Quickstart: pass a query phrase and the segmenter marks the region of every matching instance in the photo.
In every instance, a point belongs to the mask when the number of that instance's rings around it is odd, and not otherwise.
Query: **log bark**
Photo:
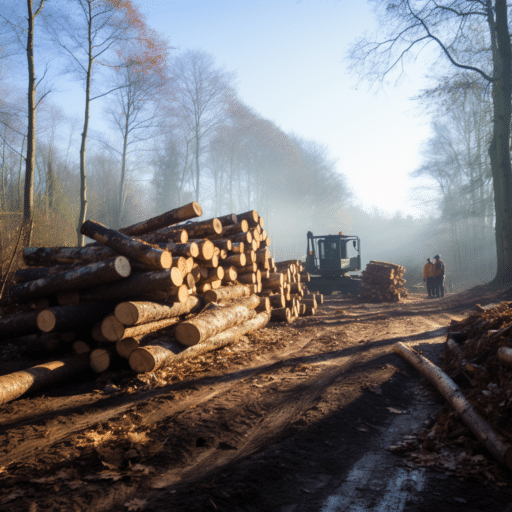
[[[116,341],[115,346],[116,351],[119,356],[125,359],[128,359],[130,355],[133,351],[141,346],[141,341],[144,337],[129,337],[127,338],[123,338]]]
[[[281,308],[276,308],[272,309],[270,322],[285,322],[289,323],[291,320],[291,312],[289,308],[285,307]]]
[[[147,243],[155,244],[164,243],[170,243],[183,244],[189,242],[189,237],[188,232],[184,229],[179,229],[171,227],[166,227],[154,232],[139,236],[139,239]]]
[[[237,213],[237,218],[240,223],[241,220],[245,220],[249,223],[250,227],[255,227],[259,225],[259,219],[260,217],[256,210],[250,210],[249,211],[238,214]]]
[[[203,238],[221,234],[223,230],[222,222],[217,218],[213,218],[195,222],[190,222],[178,227],[186,230],[190,238]]]
[[[147,346],[134,351],[129,360],[130,366],[136,371],[141,372],[150,372],[169,365],[227,346],[236,342],[242,337],[264,327],[268,323],[270,315],[265,312],[261,312],[253,318],[237,326],[228,329],[198,344],[184,349],[182,345],[167,344]]]
[[[177,303],[186,303],[190,295],[187,285],[183,284],[178,287],[171,287],[167,289],[158,289],[148,292],[141,293],[140,295],[134,297],[134,299],[139,300],[146,300],[158,302]]]
[[[35,310],[33,311],[27,311],[0,317],[0,334],[2,341],[7,339],[20,337],[33,334],[36,334],[40,332],[38,327],[37,320],[40,311]]]
[[[130,236],[134,236],[153,231],[198,217],[202,215],[202,208],[196,201],[192,202],[180,207],[169,211],[157,216],[118,230],[123,234]]]
[[[175,336],[180,343],[187,346],[194,345],[229,328],[241,323],[255,316],[256,314],[253,308],[257,307],[260,301],[259,297],[252,295],[252,296],[234,300],[228,305],[221,307],[217,307],[205,310],[194,318],[181,323],[176,327]]]
[[[37,325],[40,330],[44,332],[77,330],[92,327],[99,319],[111,313],[114,309],[114,305],[107,302],[97,303],[84,304],[73,306],[59,306],[38,312],[37,317]]]
[[[245,253],[236,253],[229,255],[222,263],[226,266],[230,266],[241,267],[245,266],[247,262]]]
[[[221,233],[209,235],[208,238],[212,240],[228,238],[232,239],[240,235],[248,232],[249,228],[247,221],[243,220],[242,221],[232,225],[227,226],[222,229]]]
[[[26,265],[33,266],[49,266],[60,265],[87,264],[117,257],[118,253],[110,248],[99,245],[94,246],[89,246],[81,248],[71,247],[30,247],[23,249],[23,260]]]
[[[237,298],[249,296],[250,294],[248,287],[241,285],[235,285],[229,286],[222,287],[216,290],[211,290],[206,292],[203,296],[204,299],[207,303],[212,302],[218,302],[224,300],[229,300]]]
[[[26,393],[30,393],[44,390],[69,379],[90,372],[89,362],[87,358],[75,357],[77,358],[67,358],[35,366],[22,371],[0,376],[0,404],[6,403],[16,399],[22,396]]]
[[[119,281],[85,289],[79,292],[80,298],[80,302],[88,301],[113,300],[145,295],[158,291],[161,295],[166,292],[168,297],[177,292],[183,281],[180,271],[175,267],[164,270],[135,273],[126,278]]]
[[[238,282],[242,284],[253,284],[257,283],[256,273],[252,272],[248,272],[250,273],[242,273],[238,274],[237,279]]]
[[[204,302],[199,296],[189,296],[187,303],[177,303],[171,304],[143,301],[136,301],[122,302],[115,307],[114,313],[116,318],[125,326],[134,326],[168,318],[175,317],[190,313],[197,313],[204,306]]]
[[[14,300],[22,301],[50,295],[60,292],[70,291],[115,281],[128,277],[131,271],[130,263],[126,257],[119,256],[112,259],[90,264],[72,269],[62,273],[54,273],[42,278],[13,286],[10,290],[10,295]]]
[[[233,245],[232,241],[229,239],[220,239],[213,241],[214,246],[221,250],[232,251]]]
[[[187,264],[187,260],[185,257],[181,256],[175,256],[177,257],[173,257],[173,267],[177,267],[180,272],[183,278],[188,274]]]
[[[201,260],[199,259],[197,260],[199,265],[204,267],[211,268],[215,268],[219,266],[219,256],[214,254],[212,258],[207,260]]]
[[[158,269],[167,269],[171,267],[172,263],[172,254],[168,251],[157,249],[142,241],[135,240],[112,229],[110,229],[97,222],[90,220],[86,220],[81,226],[80,231],[83,235],[87,236],[116,251],[120,254],[129,258],[139,261],[151,268]]]
[[[221,223],[223,228],[238,223],[237,215],[233,213],[218,217],[218,219]]]
[[[200,255],[199,248],[196,243],[192,241],[188,241],[187,243],[180,244],[172,242],[160,243],[158,245],[162,250],[166,250],[171,252],[175,256],[182,256],[187,258],[191,257],[196,258]]]
[[[502,442],[494,430],[475,410],[471,404],[464,396],[462,392],[449,376],[445,374],[442,370],[427,359],[401,342],[394,344],[392,349],[403,358],[431,382],[455,411],[467,428],[471,430],[478,439],[498,461],[509,469],[512,469],[512,447],[508,444]]]
[[[109,315],[101,322],[101,332],[109,342],[115,342],[123,338],[143,336],[166,328],[176,324],[181,320],[177,317],[167,318],[130,327],[124,325],[113,315]]]
[[[286,303],[284,296],[281,294],[273,294],[268,296],[272,308],[284,308]]]

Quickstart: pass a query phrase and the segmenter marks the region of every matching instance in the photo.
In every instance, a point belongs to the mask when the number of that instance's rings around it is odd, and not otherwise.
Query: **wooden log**
[[[231,248],[231,252],[236,253],[244,253],[245,251],[245,246],[244,242],[232,242]]]
[[[234,266],[230,266],[228,267],[223,267],[224,269],[224,274],[223,283],[226,284],[234,282],[237,278],[238,274]]]
[[[512,447],[508,444],[502,442],[492,427],[479,415],[471,404],[464,396],[462,392],[449,376],[445,374],[442,370],[427,359],[403,343],[399,342],[393,345],[393,350],[402,357],[432,383],[449,404],[455,410],[462,421],[466,426],[499,462],[509,469],[512,469]]]
[[[248,272],[250,273],[242,273],[238,274],[237,279],[238,282],[242,284],[252,284],[257,283],[256,273],[252,272]]]
[[[29,247],[23,249],[23,260],[26,265],[33,266],[46,266],[80,264],[89,264],[107,259],[114,258],[120,254],[110,248],[99,245],[95,246],[89,246],[81,248],[69,247]]]
[[[270,321],[273,322],[285,322],[289,323],[291,319],[291,312],[289,308],[285,307],[281,308],[276,308],[272,309]]]
[[[89,362],[87,358],[77,357],[72,357],[46,363],[42,364],[6,375],[0,376],[0,404],[6,403],[16,399],[29,392],[37,392],[50,388],[67,380],[90,372]]]
[[[209,235],[208,238],[212,240],[228,238],[232,239],[237,236],[244,233],[248,233],[249,227],[247,221],[243,220],[235,224],[224,227],[223,228],[221,233]]]
[[[59,347],[65,346],[62,338],[61,333],[41,333],[39,334],[32,334],[20,337],[13,338],[8,340],[10,344],[14,345],[18,351],[27,356],[32,357],[42,355],[54,351]]]
[[[263,248],[256,251],[255,250],[256,262],[259,263],[266,264],[270,258],[270,252],[267,248]]]
[[[239,325],[226,330],[198,344],[184,349],[182,345],[162,342],[162,344],[146,346],[133,352],[130,356],[129,363],[132,369],[140,373],[153,371],[179,362],[232,344],[236,342],[243,336],[262,328],[268,323],[270,314],[263,312],[257,315],[253,318]]]
[[[183,281],[180,271],[175,267],[164,270],[135,273],[124,279],[114,282],[85,289],[80,291],[80,302],[87,301],[113,300],[145,295],[149,295],[157,291],[162,293],[167,293],[167,297],[177,292]]]
[[[184,279],[184,284],[187,286],[188,290],[192,290],[195,288],[196,284],[197,281],[195,279],[192,273],[190,273],[186,275]]]
[[[214,246],[222,250],[230,251],[232,250],[233,244],[231,240],[229,239],[219,239],[214,241],[213,242]]]
[[[7,339],[20,337],[33,334],[36,334],[40,332],[37,324],[37,319],[40,312],[39,310],[33,310],[31,311],[26,311],[5,316],[0,317],[0,336],[2,341]]]
[[[143,336],[177,324],[180,318],[176,317],[167,318],[130,327],[124,325],[113,315],[109,315],[101,322],[101,332],[109,342],[115,342],[123,338]]]
[[[272,308],[284,308],[286,304],[285,297],[281,294],[273,294],[268,296],[268,298],[270,302]]]
[[[250,292],[248,287],[243,285],[234,285],[232,286],[226,286],[215,290],[207,291],[203,296],[205,302],[216,302],[234,299],[237,298],[249,296]]]
[[[163,250],[169,251],[175,256],[182,256],[188,258],[190,257],[195,258],[199,256],[199,248],[194,241],[189,241],[186,243],[176,243],[172,242],[160,243],[157,245]]]
[[[230,225],[237,224],[238,222],[237,215],[233,213],[218,217],[218,219],[221,223],[223,228]]]
[[[269,297],[261,297],[260,299],[260,303],[255,309],[257,313],[264,312],[269,312],[272,310],[272,306],[271,306]]]
[[[197,313],[204,305],[203,299],[197,296],[189,296],[187,303],[176,303],[170,304],[145,301],[129,301],[120,303],[115,307],[114,314],[117,319],[125,326],[133,326],[148,323],[167,318],[176,317],[190,313]]]
[[[242,267],[246,265],[247,262],[245,253],[235,253],[230,255],[224,260],[223,261],[223,265],[228,266]]]
[[[178,268],[183,278],[186,276],[189,271],[187,269],[187,260],[185,257],[181,256],[175,256],[177,257],[173,257],[173,262],[172,266]]]
[[[78,267],[75,265],[54,265],[52,266],[34,267],[30,267],[19,269],[15,272],[13,280],[17,284],[25,283],[31,281],[37,280],[48,276],[54,274],[58,274],[66,272],[73,270]]]
[[[316,301],[316,299],[304,299],[304,298],[300,301],[308,307],[314,308],[317,309],[318,305]]]
[[[125,256],[141,262],[150,268],[159,269],[167,269],[171,267],[172,263],[172,255],[169,251],[157,249],[145,242],[136,240],[131,238],[92,220],[87,220],[82,225],[80,229],[81,234],[93,239]]]
[[[72,349],[73,353],[79,355],[83,354],[87,354],[91,352],[91,346],[87,343],[85,341],[79,340],[75,340],[72,344]]]
[[[270,273],[269,278],[267,279],[262,279],[262,288],[264,289],[269,288],[267,289],[279,290],[284,284],[284,275],[279,272],[274,273]]]
[[[23,301],[33,298],[42,297],[56,293],[79,289],[119,280],[128,277],[131,271],[130,263],[126,257],[120,256],[112,259],[89,264],[84,266],[74,268],[63,273],[55,273],[43,278],[12,286],[10,290],[10,295],[14,300]]]
[[[141,235],[139,239],[147,243],[156,244],[164,244],[169,243],[184,244],[189,241],[189,237],[188,232],[184,229],[173,227],[166,227],[153,232],[149,233],[145,235]]]
[[[206,260],[202,260],[198,259],[197,261],[199,265],[204,267],[211,268],[215,268],[219,266],[219,256],[214,254],[211,259]]]
[[[185,303],[190,295],[187,285],[183,284],[178,287],[173,287],[166,289],[159,289],[148,292],[141,293],[140,295],[134,297],[135,300],[146,300],[160,302],[176,303],[175,302]]]
[[[102,333],[101,330],[101,321],[97,321],[91,328],[90,334],[92,339],[97,342],[106,342],[108,341]]]
[[[239,243],[241,242],[245,244],[251,244],[253,240],[252,235],[247,231],[248,232],[244,232],[238,233],[234,235],[229,236],[233,243]]]
[[[74,306],[59,306],[44,310],[37,313],[37,326],[42,332],[65,331],[90,328],[98,321],[98,318],[104,317],[112,312],[114,308],[114,304],[106,302],[96,303],[82,304]]]
[[[250,264],[246,264],[245,266],[233,266],[237,273],[242,274],[242,273],[255,272],[258,270],[258,266],[255,262]],[[225,264],[224,263],[224,262],[221,263],[225,267],[229,266]]]
[[[316,313],[316,308],[313,307],[308,305],[304,304],[305,308],[304,316],[314,316]]]
[[[116,354],[114,348],[100,347],[93,350],[89,355],[89,363],[92,370],[96,373],[102,373],[106,371],[110,366],[112,361]]]
[[[202,260],[211,260],[215,253],[215,247],[212,241],[208,239],[195,239],[190,241],[194,242],[198,246],[199,252],[196,258]]]
[[[118,231],[123,234],[131,236],[134,236],[153,231],[198,217],[202,215],[202,208],[196,201],[192,202],[154,217],[121,229]]]
[[[259,225],[259,214],[254,210],[249,210],[249,211],[238,214],[237,213],[237,218],[239,222],[242,220],[246,220],[252,228]]]
[[[255,295],[250,296],[233,300],[231,304],[221,307],[213,307],[205,310],[195,317],[189,320],[182,322],[176,327],[175,336],[178,341],[187,346],[194,345],[229,328],[239,324],[251,318],[256,315],[254,308],[259,305],[260,298]]]
[[[207,276],[199,280],[198,284],[209,283],[210,283],[214,281],[222,280],[224,277],[224,271],[223,267],[216,267],[214,268],[209,268],[208,271]]]
[[[499,348],[497,352],[498,358],[500,362],[509,366],[512,366],[512,348],[510,347],[504,347],[504,346]]]
[[[213,235],[218,235],[222,233],[223,227],[221,221],[217,218],[214,218],[201,221],[196,221],[188,222],[185,224],[178,227],[183,228],[187,231],[190,239],[195,238],[204,238],[209,237]]]
[[[141,346],[141,341],[145,337],[129,337],[127,338],[123,338],[116,341],[115,346],[116,351],[119,356],[125,359],[128,359],[130,355],[133,351]]]
[[[244,252],[246,259],[246,265],[252,263],[256,263],[256,252],[251,250],[249,251]]]

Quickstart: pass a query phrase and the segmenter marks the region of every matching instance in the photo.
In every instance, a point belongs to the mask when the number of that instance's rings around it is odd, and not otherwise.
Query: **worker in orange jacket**
[[[445,266],[444,262],[440,259],[440,255],[436,255],[434,258],[434,268],[435,266],[434,273],[434,292],[435,298],[444,297],[444,286]]]
[[[434,298],[434,288],[435,280],[434,276],[435,268],[435,263],[431,262],[430,258],[427,258],[427,262],[424,267],[423,272],[423,279],[426,284],[428,296],[428,298]]]

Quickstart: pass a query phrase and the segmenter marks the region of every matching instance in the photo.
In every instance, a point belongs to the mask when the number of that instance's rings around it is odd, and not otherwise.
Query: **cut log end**
[[[54,313],[50,310],[42,310],[37,316],[37,325],[40,330],[44,332],[51,332],[55,328],[56,322],[56,317]]]
[[[129,365],[135,372],[139,373],[143,373],[152,371],[156,363],[154,358],[152,354],[148,351],[142,348],[138,348],[133,350],[129,356]]]
[[[114,264],[116,272],[117,270],[118,275],[124,278],[129,276],[131,272],[131,268],[129,260],[125,257],[124,256],[120,256],[115,258],[115,262]]]

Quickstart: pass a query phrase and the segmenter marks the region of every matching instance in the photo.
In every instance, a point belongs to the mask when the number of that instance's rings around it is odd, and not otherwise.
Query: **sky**
[[[242,101],[261,116],[272,121],[284,131],[326,145],[354,195],[355,202],[368,210],[377,209],[390,217],[398,211],[420,217],[423,212],[411,203],[411,191],[416,184],[407,175],[421,164],[420,148],[430,134],[429,118],[419,115],[416,103],[410,100],[425,84],[421,76],[426,70],[420,61],[416,68],[409,68],[407,77],[399,83],[375,92],[348,71],[347,51],[356,38],[376,27],[375,18],[367,3],[361,0],[141,0],[138,4],[149,25],[167,39],[176,52],[189,49],[206,51],[215,58],[217,66],[236,74],[237,91]]]

